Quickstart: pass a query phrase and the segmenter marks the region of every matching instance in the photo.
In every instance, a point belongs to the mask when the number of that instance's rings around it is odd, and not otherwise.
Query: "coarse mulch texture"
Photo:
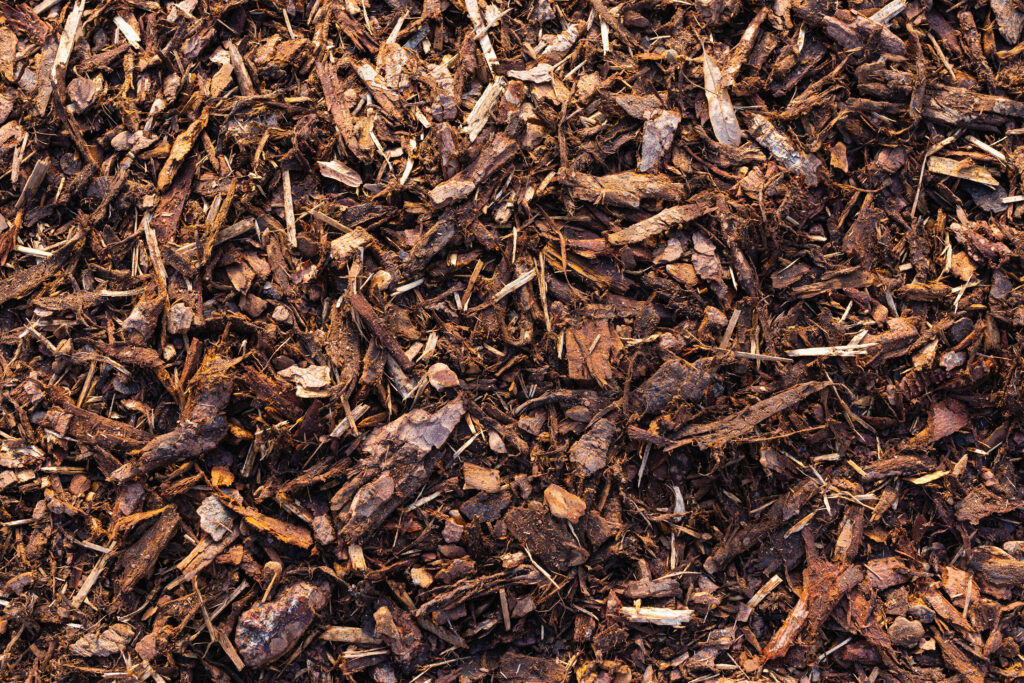
[[[592,683],[695,681],[986,681],[1024,679],[1024,534],[1022,522],[1024,259],[1024,8],[1016,1],[843,0],[522,0],[260,0],[49,0],[0,6],[0,681],[536,681]]]

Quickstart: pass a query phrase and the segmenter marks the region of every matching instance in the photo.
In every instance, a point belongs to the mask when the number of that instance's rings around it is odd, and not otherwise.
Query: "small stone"
[[[275,601],[258,604],[245,612],[239,617],[235,635],[235,645],[245,664],[253,668],[260,668],[278,659],[292,649],[300,640],[316,616],[326,605],[330,597],[329,587],[300,582],[285,589]]]
[[[518,619],[534,611],[536,607],[535,603],[531,597],[529,595],[516,599],[515,606],[512,611],[511,618]]]
[[[292,317],[291,313],[285,306],[279,305],[276,306],[271,314],[271,318],[276,322],[283,325],[291,323]]]
[[[946,371],[951,371],[962,366],[967,361],[967,354],[963,352],[952,351],[948,351],[940,358],[940,364]]]
[[[117,151],[126,151],[131,148],[135,140],[135,134],[123,131],[116,134],[111,138],[110,143],[111,147]]]
[[[134,647],[137,654],[145,661],[150,661],[155,660],[159,653],[156,634],[151,633],[145,635],[138,641]]]
[[[924,627],[920,622],[902,617],[897,617],[889,627],[888,632],[892,643],[896,646],[905,649],[913,649],[919,644],[925,633]]]
[[[103,82],[100,76],[95,79],[91,79],[83,77],[77,77],[70,82],[67,87],[67,91],[70,101],[68,105],[68,110],[74,114],[81,114],[87,111],[96,101],[100,93]]]
[[[467,552],[464,548],[458,545],[448,544],[443,544],[438,546],[438,551],[441,556],[449,559],[453,559],[466,556]]]
[[[567,520],[577,524],[587,509],[585,502],[577,496],[557,485],[549,485],[544,493],[544,497],[550,511],[554,517]]]
[[[571,406],[565,410],[565,415],[567,419],[580,423],[585,423],[589,422],[593,414],[591,410],[586,407],[577,405],[578,406]]]
[[[933,622],[935,618],[935,612],[929,607],[919,602],[910,604],[907,612],[909,616],[925,624],[929,624]]]
[[[688,263],[669,263],[666,267],[666,272],[674,279],[685,286],[692,288],[696,288],[699,284],[699,280],[696,272],[693,266]]]
[[[429,588],[433,583],[433,578],[426,569],[419,567],[415,567],[410,570],[410,577],[413,584],[420,588]]]
[[[240,298],[239,303],[239,308],[251,318],[255,318],[259,316],[264,312],[268,305],[267,301],[257,296],[249,294]]]
[[[191,328],[194,318],[194,313],[184,302],[177,302],[170,307],[167,319],[167,332],[170,334],[182,334],[186,332]]]
[[[488,447],[494,452],[500,454],[507,454],[507,447],[499,434],[495,431],[489,431],[487,435],[488,441]]]
[[[445,363],[435,363],[428,369],[427,374],[428,381],[434,389],[439,391],[445,389],[459,386],[459,378]]]
[[[209,535],[217,543],[232,529],[234,516],[215,496],[211,495],[204,499],[197,509],[200,521],[200,528]]]

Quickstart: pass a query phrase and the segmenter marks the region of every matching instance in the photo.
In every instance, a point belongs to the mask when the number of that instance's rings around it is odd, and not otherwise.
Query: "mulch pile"
[[[0,680],[31,681],[578,681],[982,681],[1024,679],[1024,498],[1020,462],[1024,444],[1024,267],[1024,6],[1014,0],[974,1],[531,0],[491,4],[481,0],[48,0],[0,5]]]

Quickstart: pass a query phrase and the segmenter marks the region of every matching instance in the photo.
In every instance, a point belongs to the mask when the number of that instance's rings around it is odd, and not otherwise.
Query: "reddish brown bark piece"
[[[707,193],[702,196],[695,197],[693,201],[686,204],[667,208],[652,216],[623,229],[612,233],[607,236],[608,241],[614,245],[630,244],[640,242],[651,237],[658,235],[692,221],[713,211],[716,205],[714,195]]]
[[[118,585],[119,592],[123,594],[129,592],[141,581],[151,574],[161,553],[177,532],[181,519],[178,513],[172,508],[167,508],[158,516],[156,520],[137,542],[123,551],[118,560],[121,575]]]
[[[502,656],[499,665],[499,674],[503,680],[513,681],[517,683],[562,683],[568,679],[569,669],[556,661],[508,652]]]
[[[394,335],[376,313],[371,305],[358,291],[350,290],[348,297],[352,308],[367,325],[380,343],[391,355],[403,370],[411,370],[414,364],[407,356]]]
[[[440,207],[468,197],[476,190],[477,186],[510,161],[518,149],[518,142],[500,133],[495,139],[481,149],[478,157],[467,167],[451,178],[439,184],[429,192],[430,201],[436,206]]]
[[[710,364],[708,360],[702,360],[693,365],[676,360],[666,362],[635,390],[635,397],[645,414],[660,412],[676,397],[694,401],[701,399],[713,377],[708,371]]]
[[[1024,5],[1021,0],[827,2],[823,0],[530,0],[320,0],[259,2],[20,0],[0,4],[0,548],[0,680],[249,680],[676,682],[710,680],[928,682],[1024,680],[1024,476]]]
[[[761,655],[762,661],[767,662],[786,655],[794,646],[812,647],[818,638],[818,631],[840,600],[864,578],[864,569],[847,564],[831,563],[824,560],[819,556],[809,532],[805,529],[803,533],[807,563],[803,576],[803,592],[781,627],[771,638]]]
[[[765,541],[785,522],[795,517],[816,492],[813,482],[806,482],[794,488],[785,496],[776,501],[765,513],[763,519],[741,525],[732,533],[726,536],[723,540],[711,553],[704,563],[704,569],[709,573],[719,572],[731,559]]]
[[[383,606],[374,611],[375,634],[378,638],[382,639],[395,656],[400,666],[409,671],[426,650],[422,632],[410,616],[404,611],[390,606]]]
[[[608,453],[616,432],[614,423],[602,417],[594,423],[590,428],[569,450],[569,458],[582,469],[585,474],[592,475],[604,468],[608,461]]]
[[[970,566],[991,584],[1010,586],[1024,586],[1024,561],[1013,557],[1001,549],[990,546],[975,548],[970,555]]]
[[[679,202],[687,198],[685,186],[671,181],[666,175],[627,172],[601,177],[597,177],[568,170],[560,169],[558,177],[560,182],[567,186],[574,197],[587,202],[634,208],[639,208],[642,200],[659,199]]]

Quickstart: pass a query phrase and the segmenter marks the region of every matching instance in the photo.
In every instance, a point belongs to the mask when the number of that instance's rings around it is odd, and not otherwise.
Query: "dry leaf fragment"
[[[709,116],[713,131],[717,140],[723,144],[738,146],[741,141],[741,134],[738,120],[735,113],[728,90],[721,85],[722,78],[719,68],[709,53],[705,50],[703,57],[704,83],[704,89],[709,108]]]
[[[331,384],[330,367],[313,365],[305,367],[295,365],[281,370],[278,374],[282,377],[292,381],[296,386],[296,394],[302,398],[322,397],[328,394],[322,390]]]

